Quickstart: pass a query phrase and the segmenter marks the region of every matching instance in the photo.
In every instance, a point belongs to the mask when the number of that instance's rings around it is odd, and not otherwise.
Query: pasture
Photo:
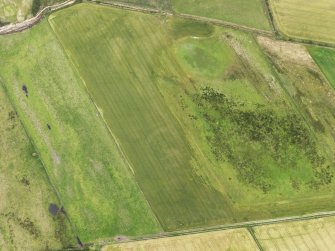
[[[178,13],[182,13],[195,15],[208,17],[209,18],[220,19],[224,21],[227,21],[246,26],[263,30],[272,30],[267,16],[264,0],[233,0],[235,1],[227,0],[171,0],[173,10]]]
[[[334,237],[335,233],[335,217],[325,217],[325,218],[303,221],[262,226],[254,228],[255,234],[262,247],[266,250],[270,251],[274,250],[279,251],[290,250],[294,251],[303,250],[318,250],[329,251],[333,250],[335,243]]]
[[[80,4],[53,14],[49,18],[49,22],[101,113],[132,167],[136,180],[164,230],[170,231],[195,227],[301,214],[334,209],[333,154],[334,142],[330,130],[333,120],[325,121],[325,116],[329,116],[333,91],[326,86],[321,74],[303,49],[298,50],[299,58],[308,60],[302,64],[289,57],[290,61],[284,61],[283,69],[279,68],[277,57],[291,55],[277,44],[272,45],[276,53],[285,53],[276,57],[266,56],[252,35],[236,31],[173,18],[138,13],[89,4]],[[305,91],[295,85],[306,82]],[[299,74],[304,78],[302,82],[298,82]],[[325,104],[324,112],[321,107],[321,101]],[[266,47],[267,40],[261,45]]]
[[[1,200],[0,207],[0,250],[32,250],[61,249],[75,243],[75,238],[69,225],[64,215],[60,212],[53,216],[48,209],[51,204],[61,205],[46,175],[43,167],[21,124],[17,114],[11,105],[0,82],[0,159],[0,196]]]
[[[205,250],[218,251],[257,251],[258,247],[247,230],[245,229],[236,229],[232,230],[225,230],[214,232],[187,235],[183,236],[171,237],[125,243],[106,246],[102,248],[102,251],[141,251],[139,250],[154,251],[160,250],[169,251],[201,251]]]
[[[335,22],[335,2],[332,0],[307,1],[301,0],[269,0],[270,5],[277,25],[280,31],[285,35],[294,37],[305,40],[311,40],[330,43],[335,43],[335,32],[334,28]]]
[[[328,80],[330,85],[334,88],[335,88],[335,70],[334,72],[335,64],[335,50],[333,49],[322,48],[316,47],[309,47],[309,51],[311,55],[318,65]]]
[[[65,210],[74,224],[75,232],[83,242],[92,241],[99,238],[110,237],[117,235],[140,235],[158,232],[160,228],[136,183],[130,169],[124,159],[101,119],[98,112],[87,93],[76,70],[71,64],[50,28],[49,24],[46,20],[26,32],[0,37],[0,70],[1,82],[5,88],[28,132],[36,146],[40,159],[44,162],[48,175],[60,194]]]

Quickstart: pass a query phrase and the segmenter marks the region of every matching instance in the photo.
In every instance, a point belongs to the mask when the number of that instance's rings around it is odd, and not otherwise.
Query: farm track
[[[266,220],[252,221],[232,224],[220,225],[209,227],[189,229],[180,231],[166,232],[162,234],[158,234],[150,235],[135,237],[129,237],[129,239],[121,242],[117,242],[113,239],[107,239],[95,242],[85,244],[86,247],[94,247],[98,246],[101,247],[107,245],[125,242],[132,242],[148,240],[153,239],[165,238],[177,236],[191,235],[193,234],[206,233],[224,230],[230,230],[235,229],[246,228],[249,232],[253,230],[254,227],[284,223],[303,221],[331,217],[335,216],[335,211],[330,211],[326,212],[321,212],[299,216],[286,217]],[[263,250],[259,243],[256,243],[261,251]],[[254,239],[258,239],[250,233]],[[69,251],[74,249],[68,249]]]
[[[159,14],[165,16],[173,16],[185,19],[209,23],[214,25],[221,26],[251,33],[255,35],[261,35],[271,37],[277,40],[300,44],[309,45],[320,46],[324,47],[335,48],[335,44],[314,41],[308,40],[304,40],[296,38],[288,37],[282,34],[279,30],[273,16],[268,0],[263,0],[265,1],[264,5],[268,14],[267,14],[270,19],[270,23],[273,31],[268,31],[250,27],[230,22],[217,19],[209,18],[201,16],[187,14],[181,13],[175,13],[174,11],[162,10],[157,9],[153,8],[144,7],[123,3],[116,2],[114,1],[102,2],[94,0],[87,0],[85,1],[97,4],[102,5],[134,11],[152,14]]]
[[[157,9],[112,1],[104,2],[93,0],[87,0],[82,2],[88,2],[101,5],[110,6],[117,8],[140,12],[145,13],[162,15],[163,16],[173,16],[185,19],[209,23],[214,25],[221,26],[238,30],[251,33],[255,35],[261,35],[271,37],[277,40],[306,45],[311,45],[331,48],[335,48],[335,44],[328,43],[309,40],[305,40],[297,38],[289,37],[282,34],[279,30],[275,22],[268,0],[264,0],[264,4],[268,14],[273,31],[267,31],[238,24],[226,21],[200,16],[181,13],[175,13],[174,11]],[[45,7],[44,9],[39,12],[36,16],[32,18],[19,23],[6,25],[7,26],[0,27],[0,35],[4,35],[23,31],[30,28],[35,25],[47,14],[51,13],[60,9],[68,7],[79,2],[76,0],[68,0],[63,3]]]

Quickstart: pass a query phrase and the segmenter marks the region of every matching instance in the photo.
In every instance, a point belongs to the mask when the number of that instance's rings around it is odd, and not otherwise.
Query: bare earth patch
[[[258,36],[257,39],[258,43],[267,51],[271,54],[279,58],[284,61],[288,61],[314,69],[316,69],[316,66],[312,58],[305,47],[299,44],[297,44],[286,42],[273,40],[269,38],[260,36]]]

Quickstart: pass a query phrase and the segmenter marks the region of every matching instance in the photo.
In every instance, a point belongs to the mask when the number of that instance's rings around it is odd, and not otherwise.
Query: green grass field
[[[183,13],[201,16],[218,19],[231,22],[238,24],[260,29],[265,30],[271,30],[271,28],[267,15],[263,0],[233,0],[235,1],[227,0],[171,0],[173,9],[178,13]]]
[[[64,215],[60,213],[53,217],[48,210],[50,203],[61,205],[52,187],[48,181],[43,167],[37,156],[35,156],[35,150],[27,137],[16,113],[5,94],[1,84],[0,87],[0,160],[0,195],[1,199],[0,208],[0,249],[9,251],[16,250],[48,250],[46,249],[58,250],[75,243],[75,238]]]
[[[309,47],[309,51],[311,55],[316,62],[327,78],[330,84],[335,88],[335,73],[334,69],[335,67],[335,50],[333,49],[322,48],[316,47]]]
[[[324,100],[326,114],[330,113],[330,98],[325,97],[327,92],[334,96],[333,90],[327,89],[320,73],[312,66],[299,65],[295,61],[285,64],[284,70],[278,68],[274,59],[266,57],[252,35],[172,18],[166,18],[88,4],[81,4],[53,14],[49,18],[50,23],[93,98],[132,166],[137,181],[164,229],[169,230],[291,215],[334,209],[333,157],[330,150],[335,146],[329,130],[333,120],[326,121],[319,104]],[[296,84],[300,72],[309,89],[301,90],[306,98],[297,99],[293,87],[284,86],[283,81],[289,85]],[[312,88],[316,85],[323,85],[320,90]]]
[[[334,13],[335,6],[335,2],[331,0],[308,1],[302,0],[269,0],[270,5],[277,25],[281,32],[285,35],[307,40],[313,40],[322,42],[335,43],[335,32],[334,28],[335,12]]]
[[[75,226],[82,241],[86,242],[105,237],[111,237],[117,235],[140,235],[158,232],[160,228],[154,218],[142,194],[139,190],[129,169],[122,158],[89,97],[79,77],[70,64],[46,20],[32,29],[22,33],[0,37],[0,70],[1,82],[6,88],[9,96],[18,111],[19,115],[33,140],[47,169],[49,176],[61,195],[65,209]],[[27,98],[22,89],[23,84],[29,89]]]

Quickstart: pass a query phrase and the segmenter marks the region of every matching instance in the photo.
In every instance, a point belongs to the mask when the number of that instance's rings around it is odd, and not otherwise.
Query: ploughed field
[[[302,0],[269,0],[270,5],[272,10],[276,25],[284,35],[295,37],[305,40],[311,40],[335,44],[335,31],[334,27],[335,23],[335,2],[331,0],[306,1]]]
[[[304,47],[262,38],[255,39],[247,34],[193,22],[119,10],[93,5],[82,4],[50,15],[49,22],[108,125],[133,171],[137,182],[164,230],[170,230],[299,214],[322,210],[333,210],[334,188],[333,178],[334,166],[333,152],[334,138],[332,133],[334,92]]]

